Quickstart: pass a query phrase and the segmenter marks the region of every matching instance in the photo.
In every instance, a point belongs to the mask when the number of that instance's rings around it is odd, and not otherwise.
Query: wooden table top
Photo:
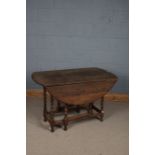
[[[39,84],[47,88],[47,91],[51,94],[58,100],[65,103],[75,105],[86,104],[95,101],[103,96],[110,90],[117,80],[117,77],[113,74],[105,70],[98,68],[78,68],[80,69],[76,69],[60,70],[52,71],[34,72],[32,75],[33,80]]]
[[[117,79],[117,77],[113,74],[105,70],[98,68],[81,68],[77,69],[70,69],[62,70],[48,71],[34,72],[32,75],[32,79],[37,83],[43,86],[49,87],[48,86],[62,85],[71,84],[87,82],[103,81],[107,79]]]

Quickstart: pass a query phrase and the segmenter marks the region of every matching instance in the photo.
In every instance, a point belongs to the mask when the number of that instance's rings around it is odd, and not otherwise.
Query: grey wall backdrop
[[[69,68],[88,67],[100,67],[108,70],[118,75],[119,79],[118,83],[115,86],[112,91],[117,92],[128,92],[128,51],[129,47],[128,40],[128,0],[27,0],[27,88],[36,88],[40,87],[31,80],[31,73],[34,71],[49,70]]]

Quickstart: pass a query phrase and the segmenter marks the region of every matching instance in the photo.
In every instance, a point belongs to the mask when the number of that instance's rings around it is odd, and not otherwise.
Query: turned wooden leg
[[[76,106],[76,112],[79,113],[80,113],[80,106]]]
[[[64,130],[67,130],[68,122],[68,107],[65,103],[64,112],[64,121],[63,119],[64,125]]]
[[[100,118],[101,116],[100,121],[103,121],[104,117],[104,97],[102,97],[101,100],[101,109]]]
[[[57,111],[60,112],[61,110],[61,105],[60,101],[57,101]]]
[[[93,114],[93,103],[90,103],[90,113]]]
[[[54,132],[54,126],[52,122],[50,122],[50,128],[51,132]]]
[[[86,108],[88,114],[89,112],[90,114],[90,104],[88,104]]]
[[[47,121],[47,116],[46,118],[47,110],[47,100],[46,91],[46,87],[43,87],[43,115],[44,121]]]
[[[54,119],[54,100],[52,94],[50,97],[51,104],[50,111],[50,122],[51,132],[54,132],[54,124],[55,126]]]
[[[92,106],[93,108],[93,103],[89,103],[88,108],[87,106],[87,111],[90,115],[91,114],[93,113],[93,109]]]

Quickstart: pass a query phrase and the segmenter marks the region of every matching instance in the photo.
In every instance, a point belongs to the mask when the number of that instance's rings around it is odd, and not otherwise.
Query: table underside
[[[67,130],[68,126],[71,122],[77,121],[90,118],[95,118],[101,120],[99,121],[103,121],[104,115],[104,99],[102,96],[100,103],[100,107],[95,106],[95,103],[92,103],[80,105],[69,105],[56,100],[57,102],[58,103],[54,102],[54,99],[51,95],[50,98],[50,109],[45,112],[46,121],[48,121],[50,125],[51,132],[54,132],[55,127],[64,127],[64,130]],[[56,119],[57,117],[60,119]],[[63,117],[59,118],[61,116]]]

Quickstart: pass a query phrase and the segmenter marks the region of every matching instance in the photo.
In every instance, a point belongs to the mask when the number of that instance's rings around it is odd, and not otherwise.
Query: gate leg
[[[50,97],[51,104],[50,111],[50,120],[51,132],[54,132],[54,124],[55,126],[54,119],[54,106],[53,108],[54,104],[54,100],[52,94]]]
[[[64,125],[64,130],[67,130],[68,122],[68,105],[65,104],[64,111],[64,121],[63,119]]]
[[[80,113],[80,106],[77,105],[76,108],[76,112],[79,113]]]
[[[101,100],[101,109],[100,118],[101,116],[100,121],[103,121],[104,117],[104,97],[102,97]]]
[[[47,121],[47,115],[46,117],[47,111],[47,100],[46,91],[46,87],[43,87],[43,115],[44,121]]]

